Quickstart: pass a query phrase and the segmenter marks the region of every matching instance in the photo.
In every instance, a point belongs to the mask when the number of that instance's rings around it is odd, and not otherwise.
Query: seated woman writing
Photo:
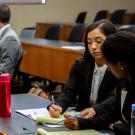
[[[116,32],[117,31],[114,25],[109,21],[105,19],[99,21],[95,22],[88,27],[87,30],[85,40],[85,53],[83,57],[75,61],[75,62],[72,67],[67,83],[62,92],[58,98],[55,102],[55,104],[51,104],[48,108],[50,113],[52,117],[57,117],[69,107],[73,105],[75,103],[77,112],[78,111],[80,111],[91,106],[89,115],[92,117],[93,116],[100,110],[98,104],[102,102],[110,96],[112,91],[114,90],[117,79],[113,76],[111,72],[107,67],[101,53],[100,48],[100,47],[107,37],[108,36]]]
[[[110,128],[114,131],[116,135],[130,135],[130,131],[131,125],[130,127],[131,119],[131,106],[135,101],[135,62],[133,59],[135,56],[135,36],[133,33],[125,32],[117,32],[117,33],[113,35],[108,37],[101,47],[102,54],[104,58],[106,63],[111,70],[114,75],[119,79],[119,83],[116,90],[115,91],[115,100],[112,101],[114,102],[113,106],[111,100],[107,100],[103,103],[99,104],[100,108],[102,105],[104,109],[101,110],[100,113],[92,118],[85,118],[81,117],[75,118],[68,118],[66,119],[64,124],[69,128],[74,129],[84,129],[88,128],[99,129],[105,129]],[[107,107],[104,106],[109,106]]]

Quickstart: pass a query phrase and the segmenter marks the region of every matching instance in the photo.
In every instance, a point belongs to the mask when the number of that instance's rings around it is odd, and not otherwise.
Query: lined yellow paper
[[[101,135],[103,134],[95,130],[77,130],[63,131],[49,132],[48,132],[41,128],[38,128],[37,131],[38,134],[41,135]]]

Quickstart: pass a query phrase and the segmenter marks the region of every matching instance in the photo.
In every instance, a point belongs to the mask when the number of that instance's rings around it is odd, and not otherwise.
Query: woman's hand
[[[49,112],[52,117],[56,118],[61,114],[62,110],[62,108],[60,106],[53,104],[49,107]]]
[[[115,125],[119,125],[123,123],[120,121],[116,121],[118,122],[115,122],[109,125],[109,127],[112,131],[113,130]]]
[[[64,120],[64,124],[67,128],[72,129],[79,129],[79,124],[77,119],[75,118],[70,117]]]
[[[95,112],[94,108],[88,108],[84,109],[84,110],[80,112],[80,116],[86,118],[90,118],[96,115],[96,110]]]

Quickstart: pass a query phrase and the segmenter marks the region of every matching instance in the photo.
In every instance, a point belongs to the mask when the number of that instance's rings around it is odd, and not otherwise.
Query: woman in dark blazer
[[[110,127],[115,133],[117,135],[130,135],[131,126],[131,106],[135,101],[135,61],[132,59],[135,58],[135,36],[133,33],[125,32],[117,32],[117,33],[113,35],[108,37],[107,39],[101,47],[102,54],[108,66],[116,77],[119,78],[119,82],[116,91],[115,89],[115,94],[116,96],[107,101],[107,100],[101,103],[100,108],[104,103],[104,106],[109,106],[104,110],[100,111],[100,114],[95,116],[92,118],[84,118],[82,117],[74,119],[73,118],[69,118],[65,120],[65,124],[68,128],[75,129],[84,129],[88,128],[101,129],[105,129]]]
[[[104,19],[96,22],[89,26],[86,33],[85,40],[85,53],[83,57],[75,61],[75,62],[72,67],[67,83],[62,92],[56,101],[56,104],[51,104],[48,108],[50,113],[52,117],[58,117],[60,113],[64,112],[66,109],[74,104],[76,105],[76,110],[79,111],[89,107],[94,107],[89,109],[91,109],[91,116],[93,116],[98,112],[99,106],[98,108],[98,103],[100,103],[106,99],[110,96],[112,91],[114,88],[116,83],[116,79],[108,69],[106,65],[104,65],[104,61],[100,50],[100,45],[103,43],[107,36],[112,34],[116,32],[116,29],[113,24],[109,21]],[[95,76],[96,69],[102,71],[101,76],[100,76],[96,74]],[[97,81],[98,82],[99,83],[94,86],[94,85]],[[98,81],[99,77],[101,77],[99,81]]]

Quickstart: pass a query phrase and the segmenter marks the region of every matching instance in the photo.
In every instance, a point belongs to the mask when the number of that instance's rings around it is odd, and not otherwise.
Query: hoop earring
[[[124,69],[124,67],[119,68],[123,71]]]

